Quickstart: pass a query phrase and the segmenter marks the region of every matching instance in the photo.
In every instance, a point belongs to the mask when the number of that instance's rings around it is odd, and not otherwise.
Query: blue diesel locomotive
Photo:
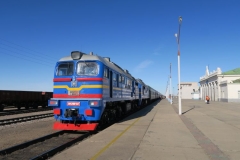
[[[93,55],[93,53],[87,54],[77,51],[73,51],[70,56],[62,58],[56,63],[53,82],[54,83],[53,92],[53,98],[48,102],[48,106],[53,107],[54,118],[57,120],[52,127],[57,130],[80,130],[91,131],[95,130],[99,124],[106,124],[119,118],[130,111],[138,108],[149,103],[154,100],[161,98],[162,94],[147,85],[140,79],[135,79],[128,71],[123,69],[116,64],[110,61],[110,58]]]

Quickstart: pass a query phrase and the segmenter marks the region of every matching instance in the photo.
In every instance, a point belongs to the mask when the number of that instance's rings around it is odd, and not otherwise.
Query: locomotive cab
[[[49,101],[48,106],[52,106],[54,111],[53,110],[55,119],[59,121],[54,124],[54,129],[84,130],[95,130],[97,126],[97,123],[88,123],[91,121],[99,121],[102,110],[102,77],[103,73],[101,71],[102,63],[96,60],[89,58],[91,56],[80,52],[72,52],[71,57],[63,58],[56,64],[53,82],[54,82],[53,98]],[[85,57],[84,59],[83,54]]]

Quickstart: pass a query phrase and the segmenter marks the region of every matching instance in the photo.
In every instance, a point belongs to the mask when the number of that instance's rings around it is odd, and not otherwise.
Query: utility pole
[[[171,87],[172,89],[171,85],[172,87],[171,80],[171,62],[170,64],[170,104],[172,104],[172,94]]]
[[[179,22],[178,34],[175,34],[176,39],[177,37],[178,52],[178,97],[179,111],[179,115],[183,114],[182,113],[181,100],[181,90],[180,86],[181,88],[180,79],[180,30],[182,22],[182,18],[180,15],[178,20]]]

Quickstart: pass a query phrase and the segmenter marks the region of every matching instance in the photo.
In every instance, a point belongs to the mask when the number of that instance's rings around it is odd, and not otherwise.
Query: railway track
[[[52,110],[52,108],[48,107],[46,108],[32,109],[27,109],[29,110],[25,109],[21,110],[14,109],[16,110],[5,110],[2,112],[0,112],[0,116],[4,116],[11,115],[20,114],[27,113],[38,112]]]
[[[51,113],[46,113],[48,114],[43,114],[35,115],[20,117],[15,118],[7,119],[0,120],[0,126],[8,125],[13,124],[24,122],[33,120],[46,118],[51,117],[53,117],[53,114]]]
[[[99,132],[110,126],[116,122],[117,122],[125,118],[130,115],[130,113],[126,115],[125,115],[119,120],[104,125],[99,128],[98,131],[90,132],[65,131],[59,131],[39,138],[23,143],[14,146],[1,150],[0,151],[0,159],[8,160],[17,159],[29,159],[34,160],[43,159],[47,159],[62,151],[67,148],[72,146],[78,142],[79,142],[90,136]],[[142,109],[142,108],[134,111],[132,112],[136,112]]]
[[[39,159],[46,159],[63,150],[68,147],[69,147],[78,142],[86,138],[92,134],[91,132],[83,132],[63,131],[59,131],[33,140],[20,144],[11,147],[0,151],[0,159],[8,160],[13,159],[30,159],[34,160]]]

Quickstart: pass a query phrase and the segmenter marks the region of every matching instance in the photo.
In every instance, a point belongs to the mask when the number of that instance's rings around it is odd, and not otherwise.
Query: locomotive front
[[[101,117],[104,107],[104,103],[102,102],[103,70],[103,64],[96,58],[98,57],[91,54],[90,55],[77,51],[73,51],[75,52],[71,52],[71,56],[65,57],[59,60],[56,65],[54,73],[54,77],[53,81],[54,85],[53,90],[53,98],[48,102],[48,106],[53,107],[54,116],[57,121],[54,123],[53,128],[57,130],[83,130],[90,131],[95,130]]]

